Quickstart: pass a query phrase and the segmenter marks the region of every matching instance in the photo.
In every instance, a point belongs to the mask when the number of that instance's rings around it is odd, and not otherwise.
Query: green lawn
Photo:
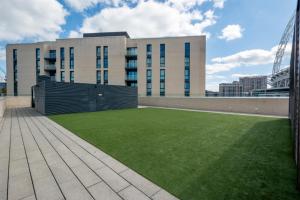
[[[54,120],[65,127],[138,172],[183,200],[197,200],[201,199],[216,200],[235,199],[239,200],[246,199],[256,200],[261,199],[300,199],[300,194],[295,190],[296,176],[296,170],[292,155],[292,140],[289,121],[285,119],[232,115],[146,108],[147,109],[134,109],[49,116]]]

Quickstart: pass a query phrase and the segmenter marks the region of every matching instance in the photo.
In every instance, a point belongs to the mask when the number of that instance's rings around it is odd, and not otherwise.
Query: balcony
[[[128,70],[136,70],[137,68],[137,63],[127,63],[125,69]]]
[[[46,60],[52,61],[56,61],[56,54],[51,53],[44,56],[45,61]]]
[[[55,71],[56,69],[56,65],[54,64],[47,64],[44,66],[44,70],[49,71]]]
[[[126,81],[129,82],[137,82],[137,76],[130,76],[130,75],[126,77]]]
[[[127,49],[126,58],[137,58],[137,48],[129,48]]]

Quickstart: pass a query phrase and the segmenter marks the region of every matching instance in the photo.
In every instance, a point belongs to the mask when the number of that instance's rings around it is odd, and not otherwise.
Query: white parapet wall
[[[31,96],[7,96],[5,101],[6,101],[6,108],[13,108],[26,107],[30,107],[31,105]]]
[[[15,108],[26,107],[30,107],[31,105],[31,96],[8,96],[4,97],[0,97],[0,120],[3,116],[6,108]]]
[[[151,106],[172,108],[193,109],[197,110],[210,111],[228,112],[241,113],[256,114],[267,115],[284,116],[288,116],[289,104],[289,97],[248,97],[250,98],[242,97],[225,98],[217,97],[139,97],[139,105],[144,106]]]
[[[5,97],[0,97],[0,120],[2,118],[6,107],[6,101]]]

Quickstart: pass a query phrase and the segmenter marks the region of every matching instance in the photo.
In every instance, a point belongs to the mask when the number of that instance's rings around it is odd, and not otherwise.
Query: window
[[[147,96],[151,96],[152,94],[152,84],[151,83],[147,83],[147,89],[146,94]]]
[[[100,57],[97,57],[96,60],[96,68],[101,68],[101,61]]]
[[[40,59],[40,48],[36,48],[36,59]]]
[[[160,67],[163,68],[165,67],[165,44],[160,44]]]
[[[104,68],[108,68],[108,48],[109,47],[105,46],[103,48],[103,66]]]
[[[17,49],[13,49],[13,64],[14,80],[14,96],[18,96],[18,88],[17,73]]]
[[[40,71],[40,60],[37,60],[36,63],[37,71]]]
[[[64,48],[60,48],[60,68],[63,69],[65,68],[65,55]]]
[[[165,71],[166,70],[162,69],[160,71],[160,81],[165,81]]]
[[[101,84],[101,72],[102,71],[98,70],[96,72],[96,80],[97,84]]]
[[[166,83],[162,82],[160,84],[160,96],[165,96],[165,84]]]
[[[184,67],[185,67],[184,74],[184,95],[186,96],[190,96],[190,43],[185,43],[185,52]]]
[[[127,86],[134,87],[138,86],[137,85],[137,69],[138,65],[137,60],[137,47],[129,47],[128,49],[127,47],[126,62],[126,78],[125,82]]]
[[[70,83],[74,83],[74,71],[70,71]]]
[[[50,50],[49,53],[50,58],[55,59],[56,57],[56,50]]]
[[[150,68],[152,67],[152,45],[151,44],[147,44],[146,51],[147,56],[146,59],[146,65],[149,69]]]
[[[60,58],[63,59],[65,58],[65,52],[63,47],[61,47],[60,50]]]
[[[96,68],[101,68],[101,48],[102,47],[98,46],[96,48]]]
[[[160,96],[165,96],[165,69],[161,69],[160,72]]]
[[[70,49],[68,50],[70,50],[69,54],[70,60],[70,69],[74,69],[74,47],[70,47]]]
[[[99,57],[97,56],[101,57],[101,48],[102,47],[98,46],[96,48],[96,56]]]
[[[127,56],[136,56],[137,54],[137,48],[135,47],[130,47],[128,48],[127,49]]]
[[[127,73],[127,80],[133,81],[137,81],[137,71],[129,71],[125,72]]]
[[[147,82],[151,81],[149,82],[151,82],[152,76],[152,70],[151,69],[147,69]]]
[[[188,57],[189,59],[190,55],[190,43],[185,43],[185,57]]]
[[[189,82],[185,82],[184,88],[185,90],[185,96],[190,96],[190,91],[189,93],[190,89],[190,83]]]
[[[107,85],[108,83],[108,72],[106,69],[104,72],[104,85]]]
[[[151,96],[152,94],[152,71],[151,69],[147,69],[146,78],[147,79],[146,82],[146,92],[147,96]]]
[[[125,66],[129,69],[136,69],[137,67],[137,60],[135,59],[128,59],[127,62],[127,66]]]
[[[185,80],[189,80],[190,78],[190,70],[189,69],[185,69]]]
[[[61,76],[61,82],[65,82],[65,72],[63,71],[60,72]]]
[[[147,51],[147,55],[152,53],[152,45],[151,44],[147,44],[146,51]]]
[[[40,48],[36,48],[36,79],[37,81],[39,74],[40,76]]]

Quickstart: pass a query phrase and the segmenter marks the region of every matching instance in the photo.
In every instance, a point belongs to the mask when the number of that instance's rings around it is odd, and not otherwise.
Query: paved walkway
[[[270,115],[257,114],[245,113],[230,112],[214,111],[200,110],[192,109],[176,108],[168,107],[150,106],[139,106],[139,108],[157,108],[161,109],[178,110],[184,111],[199,112],[213,113],[220,114],[233,115],[250,116],[263,117],[278,118],[283,119],[287,119],[290,117],[286,116]]]
[[[47,118],[39,114],[32,109],[28,108],[7,109],[0,123],[0,199],[3,200],[51,200],[70,199],[87,200],[91,199],[112,200],[128,199],[133,200],[142,200],[146,199],[161,200],[177,199],[167,192],[95,147],[81,139],[74,134]]]

